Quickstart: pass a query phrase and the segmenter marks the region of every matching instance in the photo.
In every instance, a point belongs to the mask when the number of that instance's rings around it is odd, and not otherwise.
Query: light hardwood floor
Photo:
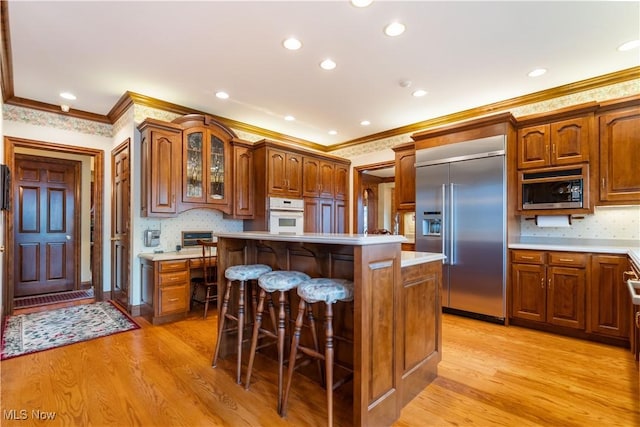
[[[153,326],[138,317],[141,329],[4,361],[1,365],[1,426],[201,426],[224,425],[234,426],[325,425],[324,393],[311,381],[301,380],[293,386],[287,420],[280,419],[275,410],[276,380],[273,362],[258,358],[250,392],[234,383],[234,360],[224,360],[217,369],[210,368],[217,323],[215,312],[205,321],[195,314],[186,320],[162,326]],[[639,372],[628,350],[515,327],[506,327],[444,314],[443,329],[443,359],[439,367],[439,377],[405,408],[395,426],[640,426]],[[336,400],[336,425],[349,425],[349,396],[343,393]],[[36,410],[55,413],[55,419],[45,422],[32,417]],[[13,411],[19,417],[26,412],[27,420],[9,420]]]

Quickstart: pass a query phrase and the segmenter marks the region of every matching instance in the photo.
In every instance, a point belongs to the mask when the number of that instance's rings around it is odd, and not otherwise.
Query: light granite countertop
[[[247,231],[243,232],[230,232],[214,233],[219,238],[230,238],[256,240],[287,241],[309,243],[332,244],[339,244],[357,246],[392,243],[406,243],[407,239],[401,235],[344,234],[332,233],[305,233],[297,235],[291,234],[276,234],[263,231]]]
[[[509,249],[528,249],[562,251],[599,253],[622,254],[627,254],[636,264],[640,266],[640,240],[600,239],[559,238],[521,236],[508,244]]]

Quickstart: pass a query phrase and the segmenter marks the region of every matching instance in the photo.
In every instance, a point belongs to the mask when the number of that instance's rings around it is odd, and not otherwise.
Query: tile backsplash
[[[555,227],[541,228],[535,225],[535,221],[525,220],[526,217],[521,217],[521,236],[550,237],[582,238],[595,239],[616,239],[627,240],[631,239],[640,240],[640,206],[612,206],[610,207],[596,207],[593,215],[584,215],[584,219],[574,219],[569,227]]]
[[[149,229],[159,229],[161,233],[159,246],[154,248],[147,247],[143,247],[143,252],[150,252],[155,249],[167,251],[174,251],[177,244],[181,244],[182,231],[213,231],[214,236],[216,232],[234,232],[243,231],[243,220],[224,219],[222,212],[206,209],[193,209],[182,213],[178,217],[162,219],[154,218],[140,218],[140,226],[143,231]]]

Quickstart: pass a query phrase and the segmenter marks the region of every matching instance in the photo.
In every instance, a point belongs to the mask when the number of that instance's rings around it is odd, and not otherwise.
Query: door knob
[[[66,235],[66,240],[71,240],[71,236],[70,235]]]

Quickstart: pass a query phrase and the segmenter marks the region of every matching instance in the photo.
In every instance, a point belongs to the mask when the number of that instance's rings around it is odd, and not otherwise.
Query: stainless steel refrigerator
[[[416,150],[416,251],[440,252],[445,254],[443,273],[443,307],[488,320],[505,322],[506,210],[505,135],[491,137],[431,148]]]

